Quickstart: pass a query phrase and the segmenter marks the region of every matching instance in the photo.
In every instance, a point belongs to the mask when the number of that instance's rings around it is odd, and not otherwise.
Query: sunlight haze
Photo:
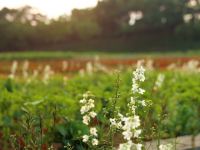
[[[25,5],[29,5],[37,9],[43,14],[49,17],[50,18],[55,18],[61,15],[66,14],[70,14],[71,10],[75,8],[80,8],[78,9],[85,8],[93,7],[97,4],[97,0],[59,0],[55,1],[51,0],[8,0],[4,1],[0,1],[0,8],[6,7],[11,8],[17,8],[21,7]]]

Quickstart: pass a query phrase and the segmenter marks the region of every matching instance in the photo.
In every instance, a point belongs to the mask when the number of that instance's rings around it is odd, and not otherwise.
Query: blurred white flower
[[[46,65],[43,71],[43,75],[44,73],[43,78],[43,82],[46,84],[48,84],[49,79],[51,75],[53,75],[54,72],[51,70],[51,66],[50,65]]]
[[[138,91],[139,94],[143,95],[145,92],[145,90],[141,88],[139,88]]]
[[[142,19],[143,17],[143,13],[140,11],[131,11],[129,14],[130,19],[129,20],[129,25],[132,26],[137,22],[135,21]]]
[[[188,7],[195,7],[197,5],[197,1],[195,0],[189,0],[188,3]]]
[[[120,144],[118,150],[133,150],[133,145],[135,144],[131,141],[126,142],[128,143],[124,143]]]
[[[9,78],[14,79],[15,78],[16,70],[17,72],[18,62],[16,61],[15,60],[12,64],[11,68],[11,72],[9,76]]]
[[[135,144],[136,150],[142,150],[142,144]]]
[[[128,130],[124,130],[126,131],[122,132],[123,135],[125,140],[131,140],[131,139],[133,135],[132,131]]]
[[[83,98],[88,98],[89,97],[88,92],[84,94],[83,93]]]
[[[94,138],[93,140],[92,138],[92,145],[96,146],[97,144],[98,146],[99,142],[98,140]]]
[[[89,140],[89,136],[88,135],[84,135],[83,137],[82,135],[83,141],[83,142],[87,142]]]
[[[87,75],[92,75],[94,70],[92,63],[93,62],[88,62],[86,65],[86,72],[89,74]]]
[[[141,100],[143,101],[140,101],[140,104],[145,107],[146,105],[146,104],[145,100]]]
[[[191,15],[193,14],[185,14],[183,17],[183,19],[185,23],[189,23],[193,16]]]
[[[138,100],[138,96],[134,94],[138,94],[140,95],[144,94],[145,90],[139,87],[139,82],[144,82],[145,80],[145,74],[144,76],[145,70],[141,65],[143,61],[139,61],[137,65],[137,67],[136,71],[133,72],[132,84],[132,88],[133,96],[132,96],[130,101],[127,106],[128,106],[129,110],[130,113],[127,113],[126,116],[124,116],[120,114],[121,124],[122,134],[125,141],[127,142],[119,145],[119,150],[141,150],[142,148],[142,144],[138,143],[136,144],[131,141],[132,138],[139,138],[139,137],[142,132],[142,130],[140,129],[138,129],[140,125],[140,117],[137,115],[136,114],[137,104],[140,103],[144,106],[146,106],[146,104],[145,100],[140,101]],[[113,123],[115,126],[116,122],[114,119],[113,119],[110,120],[112,126]]]
[[[86,116],[83,116],[83,123],[87,125],[88,125],[90,121],[90,117],[88,115],[84,115]]]
[[[159,87],[160,89],[164,81],[165,77],[165,75],[160,73],[159,73],[156,80],[154,87],[155,90],[159,89]]]
[[[145,77],[144,74],[145,70],[142,66],[138,66],[140,67],[137,67],[136,71],[133,72],[134,78],[137,82],[137,80],[143,82],[145,81]]]
[[[95,118],[97,114],[93,111],[89,113],[90,117],[94,118],[94,116]]]
[[[93,128],[90,128],[90,134],[94,136],[98,136],[97,133],[97,129],[95,127],[91,127]]]
[[[139,130],[135,130],[134,133],[134,137],[138,138],[142,131],[141,129],[137,129]]]
[[[89,125],[91,118],[93,118],[97,116],[96,112],[94,112],[94,106],[95,108],[94,101],[94,100],[89,97],[91,97],[91,93],[90,92],[86,92],[88,93],[83,94],[83,99],[82,99],[79,101],[82,105],[80,111],[83,116],[84,113],[83,119],[83,123],[87,125]],[[88,142],[92,143],[93,146],[98,145],[98,141],[99,142],[96,138],[90,138],[90,141],[89,138],[90,136],[92,137],[96,137],[98,136],[97,131],[98,130],[94,127],[91,127],[90,130],[90,135],[86,135],[83,136],[83,140],[84,142]]]
[[[132,90],[133,94],[139,93],[140,94],[144,94],[145,90],[141,88],[139,88],[139,86],[138,82],[144,82],[145,81],[145,77],[144,72],[145,74],[145,70],[142,66],[138,66],[136,70],[137,71],[133,71],[132,86]]]
[[[112,126],[116,126],[117,122],[116,124],[116,119],[114,118],[110,118],[111,127]]]
[[[82,104],[84,104],[88,101],[84,98],[80,100],[81,105]]]
[[[90,110],[90,106],[89,108],[86,104],[85,106],[82,106],[80,111],[82,115],[83,114],[84,114]]]
[[[198,60],[190,60],[190,61],[186,63],[182,66],[182,70],[188,72],[200,72],[199,64],[200,64]]]

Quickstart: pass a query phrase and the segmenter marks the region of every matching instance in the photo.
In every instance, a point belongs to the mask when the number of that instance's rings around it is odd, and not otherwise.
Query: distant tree
[[[93,11],[89,9],[80,10],[76,9],[74,9],[70,18],[70,27],[71,34],[76,36],[78,39],[85,40],[95,37],[97,37],[101,32],[101,28],[97,22],[96,21],[95,15]]]

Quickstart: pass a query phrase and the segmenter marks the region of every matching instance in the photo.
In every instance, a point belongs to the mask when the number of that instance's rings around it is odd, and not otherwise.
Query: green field
[[[0,55],[0,60],[4,60],[23,59],[60,59],[79,58],[89,58],[97,56],[104,58],[128,58],[155,57],[163,57],[161,56],[167,57],[165,56],[174,57],[183,57],[187,56],[189,57],[196,56],[200,56],[200,50],[179,51],[171,52],[143,52],[145,53],[137,52],[106,52],[106,50],[105,50],[101,52],[95,51],[90,52],[90,51],[83,52],[63,51],[37,51],[17,52],[1,52]]]
[[[43,82],[42,74],[33,80],[24,79],[19,76],[14,79],[0,79],[0,86],[0,143],[5,150],[10,149],[10,141],[13,147],[23,148],[24,145],[37,148],[44,146],[51,147],[52,143],[61,143],[61,147],[69,144],[75,149],[89,149],[88,145],[82,142],[82,135],[89,133],[88,127],[82,123],[82,118],[80,112],[81,105],[79,102],[85,92],[90,91],[93,93],[96,107],[95,110],[97,112],[96,123],[94,121],[93,126],[96,125],[98,129],[99,135],[98,139],[100,144],[94,149],[104,149],[105,144],[108,144],[107,149],[109,149],[111,143],[105,143],[105,138],[108,142],[111,138],[105,133],[109,125],[109,118],[112,114],[113,99],[116,103],[116,107],[124,114],[127,114],[127,104],[131,97],[132,69],[124,69],[118,74],[112,72],[108,73],[102,72],[95,72],[91,75],[86,73],[84,76],[76,74],[64,82],[62,75],[54,75],[49,78],[48,82]],[[197,135],[200,131],[200,94],[200,77],[198,72],[172,71],[148,71],[145,73],[146,81],[139,85],[147,91],[144,95],[140,96],[140,99],[146,99],[148,106],[145,108],[138,106],[137,113],[141,118],[141,126],[142,132],[140,141],[173,137],[184,135]],[[161,86],[155,88],[155,83],[160,72],[165,76],[164,80]],[[113,144],[117,145],[124,140]],[[49,54],[48,57],[53,56]]]

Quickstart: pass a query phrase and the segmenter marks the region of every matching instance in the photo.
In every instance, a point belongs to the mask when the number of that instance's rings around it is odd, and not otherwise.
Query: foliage
[[[89,40],[109,38],[107,39],[130,37],[134,37],[139,38],[139,41],[143,40],[143,36],[148,38],[147,33],[152,39],[156,34],[159,38],[174,38],[176,34],[181,39],[186,37],[189,39],[199,39],[199,0],[125,0],[102,0],[104,1],[99,1],[96,7],[89,9],[73,9],[71,16],[61,16],[56,19],[49,19],[29,6],[25,6],[21,8],[17,9],[2,8],[0,11],[0,50],[25,50],[29,48],[43,48],[41,47],[64,45],[65,47],[72,42],[91,41]],[[133,14],[132,23],[130,25],[131,15],[129,14]],[[139,18],[135,17],[137,13],[141,14]]]
[[[119,73],[121,82],[117,83],[112,74],[98,73],[83,76],[77,75],[67,81],[67,85],[63,84],[63,80],[61,76],[54,76],[49,80],[48,84],[41,83],[40,79],[36,79],[29,83],[21,79],[15,80],[0,80],[0,136],[0,143],[5,149],[10,146],[8,141],[15,139],[16,144],[19,148],[23,148],[24,146],[31,147],[35,146],[36,150],[39,147],[51,147],[53,143],[61,143],[62,147],[71,145],[74,149],[80,149],[87,148],[87,144],[83,143],[81,136],[88,133],[87,127],[81,123],[81,115],[79,111],[80,107],[79,101],[82,97],[82,93],[86,91],[91,91],[95,96],[95,101],[97,117],[92,124],[98,123],[102,125],[101,131],[103,132],[107,127],[108,123],[105,119],[105,107],[112,107],[117,85],[118,89],[119,97],[117,96],[116,108],[120,108],[120,111],[126,113],[128,108],[126,106],[131,94],[131,71],[125,69],[123,73]],[[141,84],[147,92],[141,97],[148,101],[152,105],[144,111],[140,108],[138,112],[141,117],[141,128],[145,129],[142,134],[143,140],[172,137],[183,135],[191,134],[195,135],[200,132],[199,112],[200,102],[199,91],[200,78],[198,73],[193,73],[173,71],[148,71],[146,75],[147,81]],[[155,89],[155,82],[159,73],[163,74],[165,78],[161,86]],[[110,115],[109,110],[107,115]]]

